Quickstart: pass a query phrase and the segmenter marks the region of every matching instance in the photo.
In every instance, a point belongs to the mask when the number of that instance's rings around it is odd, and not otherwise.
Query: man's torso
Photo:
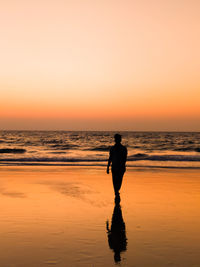
[[[121,144],[117,144],[117,145],[112,146],[110,150],[110,154],[112,165],[112,170],[126,171],[125,170],[125,166],[127,154],[127,150],[126,147]]]

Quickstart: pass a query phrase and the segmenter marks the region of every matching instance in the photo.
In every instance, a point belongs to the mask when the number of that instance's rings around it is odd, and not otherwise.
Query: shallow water
[[[72,267],[97,266],[114,266],[149,267],[173,266],[182,267],[200,266],[199,252],[200,248],[200,186],[198,170],[178,170],[144,169],[140,168],[128,169],[123,181],[120,206],[115,206],[111,179],[111,175],[105,175],[105,168],[97,167],[0,167],[0,176],[0,266],[5,267],[68,266]]]

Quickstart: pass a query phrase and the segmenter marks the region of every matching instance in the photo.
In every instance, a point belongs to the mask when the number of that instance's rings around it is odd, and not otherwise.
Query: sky
[[[0,130],[102,130],[171,131],[200,131],[200,4],[200,0],[28,0],[0,0]]]

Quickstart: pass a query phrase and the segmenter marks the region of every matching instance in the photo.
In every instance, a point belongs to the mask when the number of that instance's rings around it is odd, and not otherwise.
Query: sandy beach
[[[200,193],[199,170],[191,169],[169,169],[129,168],[125,175],[121,192],[121,204],[116,209],[111,179],[111,175],[107,175],[103,167],[30,167],[1,167],[0,172],[0,262],[2,267],[70,266],[74,267],[85,266],[113,266],[117,264],[121,266],[156,267],[174,266],[179,267],[200,266],[199,252],[200,248]],[[115,229],[113,224],[116,219],[121,222],[122,229]],[[115,253],[119,254],[116,262]]]

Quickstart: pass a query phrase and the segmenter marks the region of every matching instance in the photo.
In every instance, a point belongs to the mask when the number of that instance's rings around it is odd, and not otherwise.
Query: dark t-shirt
[[[121,144],[115,144],[115,145],[111,147],[110,152],[110,158],[112,165],[112,170],[121,171],[125,171],[125,166],[127,158],[127,148]]]

